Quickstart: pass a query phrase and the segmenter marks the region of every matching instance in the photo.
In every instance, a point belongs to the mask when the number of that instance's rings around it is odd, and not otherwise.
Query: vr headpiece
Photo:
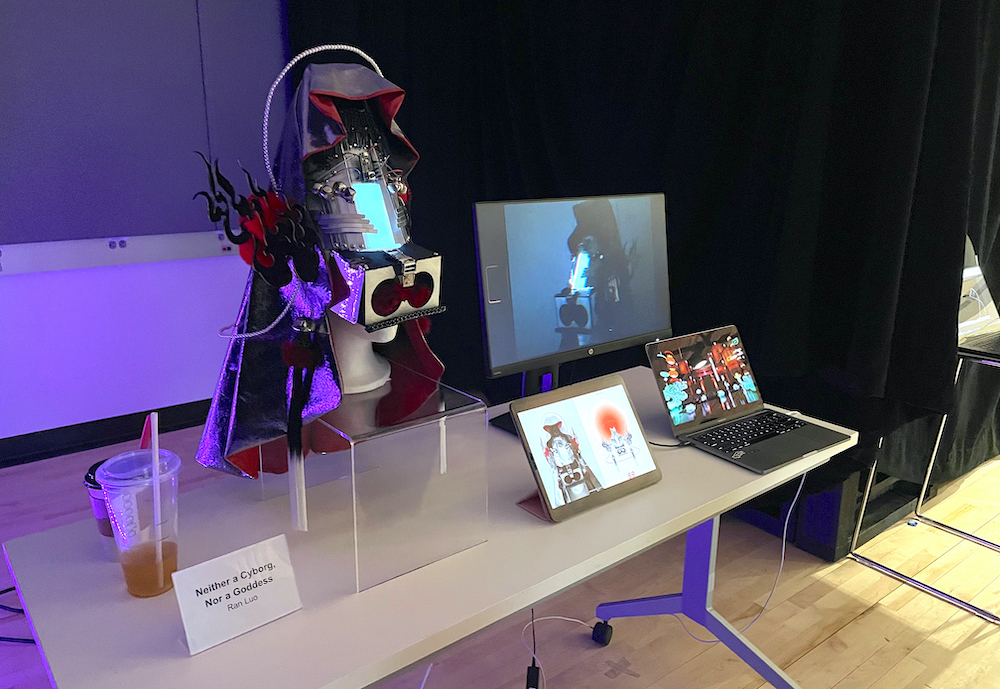
[[[278,186],[295,198],[304,199],[304,206],[319,231],[324,252],[336,258],[328,263],[330,271],[339,270],[350,290],[350,296],[331,307],[331,312],[363,327],[370,332],[445,310],[440,301],[441,256],[411,242],[407,177],[419,156],[393,120],[405,93],[367,67],[355,64],[314,64],[307,67],[290,109],[278,157]]]

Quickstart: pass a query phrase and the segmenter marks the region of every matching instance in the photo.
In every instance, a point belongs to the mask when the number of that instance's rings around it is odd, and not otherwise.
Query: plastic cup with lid
[[[177,568],[177,479],[182,463],[176,454],[163,449],[159,450],[160,497],[160,524],[154,523],[153,470],[151,450],[138,450],[122,453],[108,460],[98,467],[95,478],[102,487],[128,590],[135,597],[152,597],[168,591],[172,586],[171,575]]]
[[[84,484],[88,491],[92,510],[106,555],[113,562],[119,561],[119,555],[110,518],[108,511],[102,486],[96,481],[96,471],[106,460],[101,460],[90,467],[84,476]]]

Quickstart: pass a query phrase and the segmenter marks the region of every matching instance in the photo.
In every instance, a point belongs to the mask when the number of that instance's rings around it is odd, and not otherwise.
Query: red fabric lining
[[[409,141],[397,130],[393,132],[393,122],[405,96],[405,91],[398,88],[392,88],[361,96],[350,96],[336,92],[316,90],[310,91],[309,96],[310,101],[324,115],[338,123],[342,132],[344,128],[342,120],[332,98],[340,98],[353,101],[361,101],[373,98],[378,99],[379,109],[387,126],[392,134],[405,144],[415,157],[415,160],[419,159],[419,154]],[[346,136],[342,133],[328,146],[316,150],[303,156],[303,160],[310,156],[336,146]]]

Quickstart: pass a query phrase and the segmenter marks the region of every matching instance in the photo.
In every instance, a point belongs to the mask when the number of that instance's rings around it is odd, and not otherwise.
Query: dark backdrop
[[[992,248],[997,234],[1000,170],[996,153],[999,47],[996,2],[816,1],[538,3],[534,2],[331,2],[288,0],[288,20],[292,54],[321,43],[347,42],[372,54],[388,78],[409,92],[397,119],[423,157],[411,176],[415,241],[443,253],[445,314],[435,317],[430,342],[447,366],[446,381],[498,401],[516,395],[517,381],[484,379],[472,219],[475,201],[663,191],[667,197],[671,300],[676,334],[733,323],[741,328],[766,398],[860,429],[870,439],[951,405],[964,236],[972,235],[991,285],[1000,269]],[[633,349],[590,364],[590,372],[639,363],[642,354]],[[330,53],[313,59],[351,60],[348,54]],[[564,364],[564,376],[585,373]]]

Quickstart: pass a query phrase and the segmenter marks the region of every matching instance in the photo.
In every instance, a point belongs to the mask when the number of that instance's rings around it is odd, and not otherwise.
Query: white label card
[[[173,573],[172,577],[191,656],[284,616],[302,607],[290,559],[286,538],[283,534]]]

